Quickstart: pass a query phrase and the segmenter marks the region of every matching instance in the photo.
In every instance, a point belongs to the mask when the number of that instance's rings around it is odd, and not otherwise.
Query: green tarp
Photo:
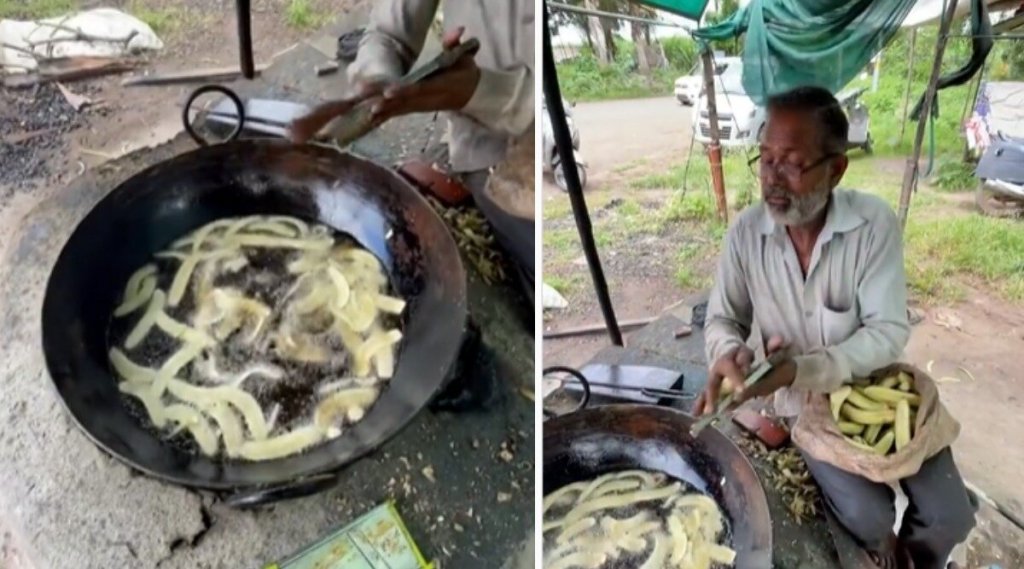
[[[635,3],[646,5],[656,9],[662,10],[682,16],[699,22],[703,15],[709,0],[640,0]]]
[[[771,95],[799,85],[818,85],[836,93],[857,75],[869,61],[895,34],[916,0],[754,0],[721,24],[693,31],[694,37],[704,40],[723,40],[746,33],[743,57],[743,88],[756,104],[762,104]]]

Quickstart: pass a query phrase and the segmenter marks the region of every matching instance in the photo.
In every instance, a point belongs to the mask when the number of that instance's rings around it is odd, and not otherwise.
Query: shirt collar
[[[826,221],[819,238],[823,242],[829,240],[833,235],[851,231],[866,222],[865,218],[853,208],[850,202],[850,194],[836,187],[833,191],[827,208]],[[761,233],[765,235],[774,235],[785,236],[784,226],[776,223],[766,206],[762,205]]]

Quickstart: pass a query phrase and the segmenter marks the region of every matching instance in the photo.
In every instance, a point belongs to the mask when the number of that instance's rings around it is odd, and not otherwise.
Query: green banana
[[[867,427],[864,437],[866,442],[873,445],[877,442],[878,438],[883,426],[882,424],[875,424]]]
[[[889,406],[885,403],[868,396],[866,390],[873,389],[870,387],[864,388],[856,387],[848,398],[847,401],[855,406],[868,411],[884,410]]]
[[[910,407],[908,401],[902,400],[897,403],[896,410],[896,415],[894,427],[895,441],[897,451],[901,450],[910,443],[911,437],[910,412]]]
[[[848,403],[844,403],[841,409],[841,416],[852,422],[868,425],[891,423],[895,420],[895,411],[889,409],[875,410],[871,411],[860,409]]]
[[[839,421],[840,409],[845,401],[852,391],[852,386],[847,385],[830,394],[830,406],[832,415],[835,421]]]
[[[838,425],[840,432],[846,435],[859,435],[865,430],[865,426],[860,424],[844,421],[838,421]]]
[[[895,388],[899,385],[900,381],[898,376],[894,375],[885,378],[880,381],[877,385],[888,388]]]
[[[888,404],[895,404],[901,401],[906,401],[913,406],[918,406],[921,400],[920,395],[887,388],[879,386],[864,387],[864,394],[875,402],[879,402],[883,405]]]
[[[892,429],[887,429],[881,436],[878,441],[874,446],[873,449],[875,453],[881,456],[887,455],[893,446],[894,438],[894,433]]]

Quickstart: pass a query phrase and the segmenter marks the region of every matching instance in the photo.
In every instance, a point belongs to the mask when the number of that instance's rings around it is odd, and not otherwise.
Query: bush
[[[684,73],[688,72],[692,69],[698,58],[698,47],[695,41],[688,37],[669,37],[661,40],[666,58],[670,66],[677,71]]]
[[[557,69],[559,84],[564,97],[568,100],[577,101],[586,101],[670,95],[676,72],[671,69],[655,69],[649,77],[636,72],[635,47],[632,42],[619,39],[616,42],[616,59],[610,64],[602,67],[589,47],[583,46],[578,56],[557,64]]]

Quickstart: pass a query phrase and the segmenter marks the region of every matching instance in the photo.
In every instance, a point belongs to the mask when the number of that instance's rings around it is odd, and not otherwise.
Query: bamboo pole
[[[957,0],[949,0],[946,12],[943,17],[936,42],[936,50],[930,78],[924,97],[923,105],[918,121],[912,155],[908,159],[904,171],[898,212],[901,228],[905,229],[909,208],[911,196],[918,178],[919,162],[924,134],[933,106],[933,102],[936,96],[937,84],[940,75],[942,61],[952,21],[955,15]]]
[[[714,81],[714,65],[712,59],[711,47],[709,43],[702,51],[703,72],[707,102],[707,110],[709,118],[710,142],[707,149],[718,216],[724,222],[728,222],[727,205],[724,183],[724,177],[722,169],[722,156],[719,135],[719,130]]]
[[[899,139],[901,144],[905,133],[905,129],[907,118],[910,92],[912,81],[915,56],[915,48],[917,32],[917,28],[912,28],[909,47],[909,63],[906,82],[903,105]]]

